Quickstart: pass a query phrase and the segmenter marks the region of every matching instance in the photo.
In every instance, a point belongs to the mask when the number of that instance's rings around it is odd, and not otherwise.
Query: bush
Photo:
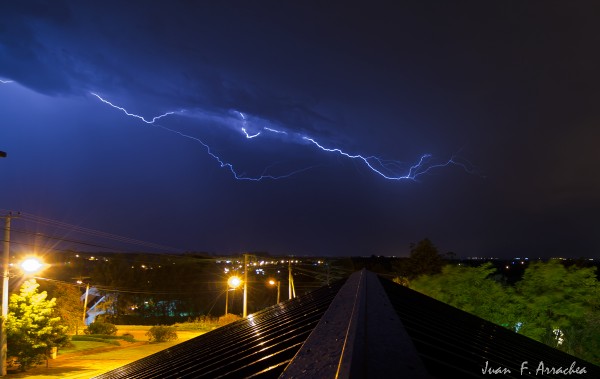
[[[85,334],[93,334],[112,335],[116,335],[117,331],[117,327],[113,324],[110,323],[94,322],[90,324],[89,324],[86,331],[85,330]]]
[[[87,341],[100,342],[109,344],[117,346],[121,346],[117,340],[104,338],[95,336],[91,336],[87,335],[89,336],[72,336],[72,341]]]
[[[236,321],[240,320],[241,318],[240,316],[233,314],[229,314],[219,317],[218,322],[218,326],[223,326]]]
[[[145,335],[149,337],[149,342],[164,342],[171,341],[179,339],[178,338],[175,327],[171,326],[164,326],[153,326]]]

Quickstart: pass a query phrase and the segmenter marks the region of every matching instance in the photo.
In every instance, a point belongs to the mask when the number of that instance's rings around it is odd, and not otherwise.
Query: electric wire
[[[0,212],[14,214],[13,218],[25,221],[56,228],[65,229],[71,232],[79,233],[111,240],[127,244],[141,246],[148,248],[151,248],[163,251],[183,251],[184,249],[167,246],[122,236],[76,225],[31,214],[24,212],[11,212],[0,208]]]

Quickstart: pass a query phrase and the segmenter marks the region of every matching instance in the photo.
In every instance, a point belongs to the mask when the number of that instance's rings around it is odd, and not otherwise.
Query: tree
[[[525,271],[522,279],[513,286],[503,285],[494,279],[495,269],[490,262],[477,267],[467,267],[459,265],[448,265],[443,268],[441,273],[436,275],[423,275],[410,282],[410,287],[431,297],[500,325],[507,327],[521,334],[596,364],[600,361],[600,283],[596,276],[595,267],[565,267],[560,260],[551,260],[546,263],[542,262],[531,263]]]
[[[411,288],[450,305],[483,318],[487,320],[514,330],[519,318],[520,311],[519,305],[514,303],[514,292],[512,288],[504,286],[493,279],[496,270],[491,263],[486,263],[478,267],[469,267],[454,265],[448,265],[443,268],[441,273],[436,275],[423,275],[410,283]]]
[[[70,341],[66,334],[67,326],[62,325],[60,319],[55,313],[56,299],[47,300],[47,292],[38,292],[38,283],[34,280],[28,280],[21,286],[19,294],[14,294],[10,296],[9,310],[6,322],[6,326],[8,345],[8,356],[17,357],[20,370],[24,371],[34,365],[41,363],[50,352],[52,347],[59,347],[64,346]]]
[[[585,268],[574,266],[566,267],[558,260],[551,260],[547,262],[534,262],[526,269],[522,280],[516,284],[517,293],[523,303],[522,328],[521,333],[577,356],[597,363],[600,359],[600,320],[598,314],[600,310],[600,283],[596,276],[595,267]]]
[[[410,280],[418,277],[421,275],[432,275],[440,273],[443,267],[446,263],[433,243],[427,238],[426,238],[415,244],[413,243],[410,245],[411,251],[409,258],[406,262],[406,275]]]
[[[56,305],[55,309],[56,315],[60,317],[62,323],[68,327],[68,333],[75,334],[79,327],[83,327],[83,305],[81,299],[81,293],[79,289],[73,285],[59,282],[50,282],[44,286],[47,292],[52,298],[56,298]]]

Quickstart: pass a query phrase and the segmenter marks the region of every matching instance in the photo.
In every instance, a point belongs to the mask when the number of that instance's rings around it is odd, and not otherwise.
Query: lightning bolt
[[[289,134],[285,131],[281,131],[266,127],[263,128],[263,129],[274,133],[281,134]]]
[[[258,132],[257,133],[253,135],[249,135],[245,128],[243,126],[241,129],[244,134],[245,134],[247,139],[251,139],[257,137],[262,133]]]
[[[313,138],[297,133],[291,133],[295,139],[311,144],[323,151],[340,155],[352,160],[359,160],[369,169],[385,179],[398,181],[403,180],[415,180],[420,176],[426,174],[435,169],[453,165],[461,167],[470,174],[476,174],[471,165],[457,161],[456,155],[444,162],[435,164],[430,163],[432,154],[425,154],[405,172],[401,174],[395,173],[402,168],[401,162],[381,159],[375,156],[365,156],[346,152],[339,148],[325,147]],[[123,112],[128,116],[140,119],[147,124],[152,124],[156,126],[185,138],[190,139],[203,145],[209,155],[219,163],[220,167],[228,169],[237,180],[260,181],[264,179],[270,179],[274,180],[287,178],[315,167],[312,166],[293,171],[283,175],[270,175],[266,172],[271,166],[264,169],[261,175],[254,177],[247,176],[236,171],[231,163],[227,162],[213,152],[209,145],[197,137],[155,123],[160,119],[170,115],[177,115],[186,111],[168,112],[149,119],[139,115],[128,112],[125,108],[118,106],[103,98],[94,92],[90,93],[104,103]],[[249,135],[246,127],[248,123],[247,117],[242,112],[234,111],[242,118],[242,124],[241,131],[247,139],[253,139],[261,136],[261,131]],[[287,131],[275,129],[268,127],[264,127],[260,129],[274,134],[291,135]]]
[[[327,152],[337,153],[350,159],[357,159],[363,161],[366,166],[371,170],[386,179],[391,180],[415,180],[417,176],[424,174],[435,166],[425,166],[425,162],[432,156],[429,154],[424,154],[416,164],[410,167],[407,173],[403,175],[393,175],[385,174],[382,170],[386,165],[384,161],[378,157],[372,156],[367,157],[357,154],[355,155],[347,153],[338,148],[328,148],[323,146],[313,139],[305,136],[304,135],[303,139],[310,142],[315,145],[320,149]],[[450,161],[444,164],[435,165],[439,167],[447,166]],[[381,167],[375,167],[374,162],[376,162]]]
[[[293,171],[287,174],[277,176],[265,174],[270,167],[266,167],[261,175],[257,177],[249,177],[239,173],[235,171],[234,166],[230,163],[224,161],[218,156],[212,152],[210,146],[198,138],[164,126],[156,124],[157,126],[165,130],[172,132],[181,136],[195,141],[206,147],[207,153],[219,163],[221,168],[227,168],[233,175],[235,179],[240,180],[256,181],[260,181],[264,179],[270,179],[274,180],[287,178],[301,172],[306,171],[314,167],[315,166],[308,167]]]
[[[209,145],[200,139],[191,135],[187,134],[181,132],[156,123],[156,121],[164,117],[175,114],[183,113],[184,110],[177,112],[167,112],[148,120],[142,116],[128,112],[125,108],[118,106],[103,98],[96,93],[90,92],[90,93],[104,103],[123,112],[128,116],[137,118],[148,124],[156,126],[185,138],[190,139],[201,144],[206,149],[207,153],[219,163],[220,167],[228,169],[237,180],[258,181],[266,179],[274,180],[287,178],[304,171],[307,171],[315,166],[312,166],[300,169],[281,175],[273,175],[267,174],[267,170],[273,166],[266,167],[263,171],[261,175],[254,177],[247,176],[236,171],[233,164],[225,161],[217,155],[213,153]],[[259,135],[260,132],[250,137],[242,126],[242,131],[246,134],[247,138],[253,138]],[[238,112],[242,117],[245,122],[245,116],[240,112]]]
[[[152,118],[151,120],[147,120],[142,116],[130,113],[124,108],[118,106],[113,104],[109,101],[106,100],[96,93],[90,92],[93,96],[97,97],[99,100],[108,105],[123,112],[128,116],[134,117],[139,119],[148,124],[153,124],[158,120],[164,117],[174,114],[179,113],[177,112],[167,112],[158,116]]]
[[[9,80],[4,80],[0,79],[0,83],[5,84],[9,83],[13,83],[15,81]]]

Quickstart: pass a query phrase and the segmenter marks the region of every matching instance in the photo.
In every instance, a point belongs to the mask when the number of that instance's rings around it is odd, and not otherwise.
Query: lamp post
[[[83,310],[82,322],[84,327],[86,326],[86,320],[87,306],[89,290],[89,283],[86,283],[86,288],[84,301]],[[79,280],[76,282],[81,285],[83,284],[83,281]],[[76,329],[76,333],[77,335],[77,331]]]
[[[10,243],[10,237],[11,213],[4,217],[5,221],[4,246],[3,247],[3,274],[2,297],[2,311],[1,316],[2,316],[0,328],[0,376],[6,376],[7,372],[6,362],[7,356],[7,346],[6,323],[6,319],[8,314],[9,280],[9,265],[10,257],[9,253]]]
[[[230,289],[234,290],[240,286],[242,282],[240,278],[236,276],[230,276],[227,282],[226,294],[225,315],[229,314],[228,313],[228,294]]]
[[[277,305],[280,301],[280,286],[281,282],[278,280],[270,279],[269,282],[270,285],[277,285]]]

